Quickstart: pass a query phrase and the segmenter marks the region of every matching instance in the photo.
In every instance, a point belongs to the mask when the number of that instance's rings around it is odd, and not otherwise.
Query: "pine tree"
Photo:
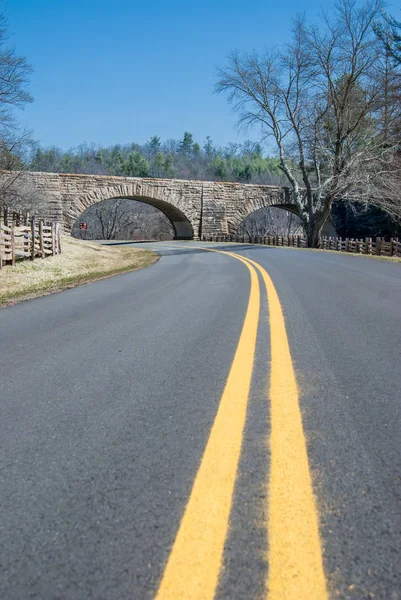
[[[401,22],[398,22],[395,18],[390,15],[383,13],[384,24],[378,22],[375,26],[376,33],[385,45],[387,50],[392,58],[399,64],[401,64]]]
[[[210,136],[208,136],[207,135],[206,140],[203,146],[204,151],[206,155],[206,156],[210,157],[214,155],[215,151],[214,147],[213,142]]]
[[[183,139],[180,141],[179,150],[182,154],[187,155],[191,153],[193,145],[193,136],[190,132],[185,132],[184,135]]]
[[[159,136],[155,135],[153,136],[152,136],[149,142],[149,150],[151,155],[155,154],[160,151],[161,143],[161,139]]]

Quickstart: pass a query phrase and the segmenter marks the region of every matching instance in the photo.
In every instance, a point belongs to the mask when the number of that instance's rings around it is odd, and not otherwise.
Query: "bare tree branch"
[[[257,124],[261,126],[264,138],[272,138],[276,144],[281,167],[290,184],[310,245],[317,245],[322,228],[329,215],[333,201],[353,197],[376,205],[401,216],[401,203],[392,192],[399,186],[399,164],[393,159],[400,146],[400,126],[397,131],[390,123],[389,115],[399,118],[400,95],[392,94],[390,107],[389,81],[394,84],[397,75],[386,60],[384,46],[378,40],[374,32],[374,24],[380,16],[381,0],[368,0],[360,9],[350,0],[337,0],[333,17],[324,15],[320,27],[307,25],[303,17],[298,17],[294,23],[292,41],[283,52],[266,53],[261,56],[232,54],[226,69],[220,69],[216,91],[225,93],[239,115],[239,123],[247,127]],[[384,134],[382,125],[383,118],[387,126]]]

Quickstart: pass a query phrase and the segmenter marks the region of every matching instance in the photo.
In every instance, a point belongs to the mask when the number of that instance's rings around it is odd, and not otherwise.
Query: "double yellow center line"
[[[271,405],[271,458],[268,501],[268,539],[269,543],[267,593],[268,600],[328,600],[322,561],[322,554],[316,506],[313,491],[296,382],[281,305],[273,283],[267,272],[257,262],[234,253],[211,250],[240,260],[249,270],[251,283],[248,305],[239,341],[215,419],[187,505],[156,596],[156,600],[213,600],[219,579],[245,425],[255,352],[260,309],[260,291],[257,270],[262,277],[268,298],[271,345],[270,401]]]

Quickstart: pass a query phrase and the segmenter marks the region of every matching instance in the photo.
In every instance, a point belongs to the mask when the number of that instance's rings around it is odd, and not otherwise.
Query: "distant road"
[[[362,257],[244,245],[165,242],[141,244],[162,254],[160,262],[149,268],[1,309],[0,313],[0,600],[81,600],[254,600],[401,599],[401,265]]]

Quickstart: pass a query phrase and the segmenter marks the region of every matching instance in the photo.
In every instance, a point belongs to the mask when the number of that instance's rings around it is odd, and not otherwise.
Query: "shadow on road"
[[[189,246],[185,248],[181,245],[177,250],[170,248],[161,248],[159,252],[156,246],[152,248],[154,251],[159,253],[163,256],[186,255],[184,254],[204,253],[207,249],[229,252],[240,253],[249,250],[276,250],[276,247],[266,246],[261,246],[249,244],[233,244],[211,245],[212,244],[199,247]]]

